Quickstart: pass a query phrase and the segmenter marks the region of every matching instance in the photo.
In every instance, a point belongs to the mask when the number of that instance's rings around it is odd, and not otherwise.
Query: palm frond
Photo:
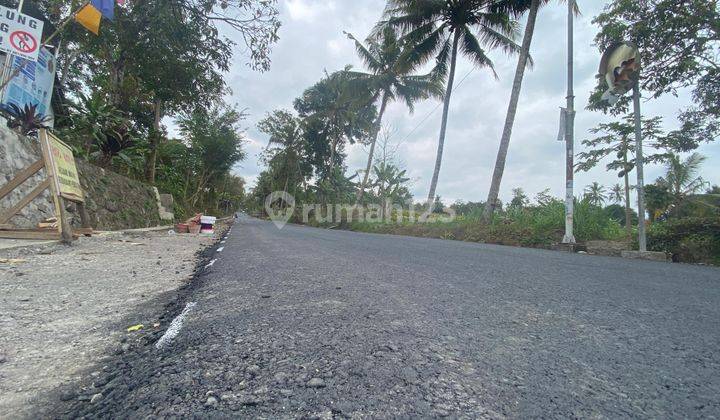
[[[470,32],[469,28],[463,28],[461,43],[461,51],[470,58],[477,67],[486,67],[490,69],[496,79],[499,78],[494,68],[494,65],[481,46],[477,38]]]
[[[417,29],[406,36],[406,41],[411,47],[406,48],[401,56],[400,63],[402,68],[408,70],[414,70],[426,64],[433,57],[437,58],[441,56],[437,54],[444,46],[443,41],[447,41],[446,26],[442,25],[435,28],[433,24],[428,24]]]
[[[431,74],[425,74],[427,75],[406,76],[402,78],[402,84],[416,90],[425,92],[427,98],[432,97],[438,99],[443,99],[445,92],[445,88],[444,84]]]
[[[344,32],[348,38],[354,42],[356,50],[364,65],[369,69],[374,72],[379,72],[382,68],[382,64],[379,60],[376,54],[374,54],[359,41],[350,33]]]
[[[438,81],[444,82],[446,80],[449,70],[450,56],[452,52],[452,47],[450,39],[446,39],[439,51],[436,57],[436,64],[431,73],[434,78]]]
[[[487,22],[480,24],[480,29],[479,33],[480,41],[486,46],[491,49],[500,49],[508,54],[519,53],[521,47],[514,41],[519,37],[519,32],[517,27],[515,21],[507,19],[502,19],[497,22]]]

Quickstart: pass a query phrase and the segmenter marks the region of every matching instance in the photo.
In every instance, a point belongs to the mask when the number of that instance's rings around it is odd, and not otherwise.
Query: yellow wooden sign
[[[71,148],[54,135],[47,130],[41,130],[41,139],[44,143],[48,152],[52,174],[58,194],[64,198],[76,202],[84,202],[84,194],[79,179],[74,157]]]

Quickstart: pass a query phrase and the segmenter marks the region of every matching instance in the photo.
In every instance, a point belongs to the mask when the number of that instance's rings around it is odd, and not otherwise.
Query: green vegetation
[[[484,206],[478,205],[470,214],[457,216],[454,221],[448,222],[432,217],[428,223],[406,222],[400,223],[394,222],[382,223],[356,222],[349,227],[353,230],[377,233],[387,233],[468,241],[506,245],[546,248],[561,241],[563,236],[565,216],[564,203],[557,198],[546,203],[533,206],[511,206],[504,210],[497,211],[490,223],[483,223]],[[619,222],[610,218],[602,208],[584,201],[576,202],[577,238],[581,241],[600,239],[611,240],[620,240],[624,233]]]
[[[651,225],[648,234],[648,243],[651,250],[673,253],[674,260],[683,262],[712,264],[720,265],[720,218],[717,211],[713,217],[687,217]]]
[[[245,204],[250,211],[263,212],[267,195],[275,191],[289,192],[295,198],[296,210],[292,220],[303,221],[303,204],[322,204],[321,209],[310,212],[310,224],[340,226],[362,231],[404,234],[521,246],[548,247],[562,239],[565,218],[563,202],[545,190],[531,200],[521,186],[513,190],[513,195],[506,207],[497,199],[524,73],[531,63],[530,46],[538,11],[546,0],[498,1],[438,1],[390,0],[382,19],[363,42],[347,33],[368,73],[356,71],[350,66],[328,74],[294,101],[294,111],[275,110],[258,127],[271,138],[262,159],[267,166]],[[695,0],[681,3],[659,0],[640,5],[628,0],[612,0],[595,20],[602,27],[596,39],[600,52],[615,40],[642,40],[644,69],[642,88],[655,99],[689,85],[688,80],[699,83],[694,96],[698,106],[680,115],[680,128],[666,133],[661,117],[642,116],[646,164],[666,165],[666,175],[645,187],[650,221],[650,247],[671,252],[682,249],[659,236],[665,230],[683,236],[674,226],[695,226],[697,220],[717,217],[717,202],[697,195],[707,185],[698,173],[704,157],[687,153],[718,136],[716,101],[711,100],[720,78],[709,77],[716,72],[717,25],[718,11]],[[496,50],[519,56],[506,120],[487,202],[457,202],[450,207],[458,216],[453,222],[443,222],[445,207],[436,193],[457,61],[460,55],[495,73],[489,53]],[[619,117],[590,130],[593,138],[583,141],[584,149],[578,155],[577,171],[591,171],[600,166],[617,174],[625,182],[607,187],[593,181],[576,201],[575,234],[578,241],[613,240],[630,243],[636,232],[638,217],[631,203],[632,185],[631,173],[635,170],[634,116],[628,114],[628,98],[609,108],[598,103],[595,91],[589,107]],[[418,214],[429,210],[428,223],[409,222],[407,208],[413,199],[409,192],[413,183],[402,161],[394,156],[398,146],[391,143],[390,128],[381,129],[388,102],[401,99],[411,111],[416,100],[438,98],[444,102],[436,159],[427,199],[414,206]],[[325,205],[376,207],[387,222],[330,220]],[[345,164],[345,145],[360,144],[369,147],[367,165],[353,173]],[[529,14],[522,45],[517,45],[517,19]],[[664,48],[654,40],[658,37],[674,43],[672,48]],[[691,49],[676,48],[682,35]],[[694,30],[675,34],[684,24]],[[428,68],[429,74],[415,75],[421,68]],[[276,202],[271,206],[285,208],[288,203]],[[696,261],[681,253],[679,260]]]
[[[56,133],[73,147],[76,155],[104,168],[157,186],[160,191],[174,194],[178,218],[195,211],[222,212],[237,206],[244,195],[243,180],[231,175],[230,168],[245,156],[242,149],[243,135],[239,127],[244,113],[223,103],[223,96],[228,93],[224,75],[231,65],[236,44],[225,35],[241,40],[247,63],[252,70],[265,71],[270,67],[269,50],[278,39],[277,33],[280,25],[275,0],[149,0],[128,2],[115,8],[115,20],[103,20],[99,36],[89,33],[79,25],[71,24],[56,38],[54,48],[61,46],[52,100]],[[45,28],[57,27],[70,13],[75,2],[56,0],[26,2],[24,11],[46,22]],[[31,109],[10,118],[11,126],[32,136],[41,122]],[[171,118],[180,129],[178,138],[169,135],[165,124]]]

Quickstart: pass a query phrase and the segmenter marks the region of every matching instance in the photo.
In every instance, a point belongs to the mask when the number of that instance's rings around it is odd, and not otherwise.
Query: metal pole
[[[573,85],[574,79],[573,64],[573,40],[574,30],[573,26],[574,20],[573,0],[568,0],[568,79],[566,121],[566,201],[565,205],[566,209],[565,234],[563,239],[563,243],[568,244],[576,244],[573,230],[574,220],[574,122],[575,117],[574,104],[574,94]]]
[[[636,158],[637,182],[638,206],[638,229],[639,251],[644,252],[647,250],[646,243],[645,220],[644,174],[643,144],[641,115],[640,102],[640,90],[639,80],[634,84],[633,91],[634,115],[635,122]]]

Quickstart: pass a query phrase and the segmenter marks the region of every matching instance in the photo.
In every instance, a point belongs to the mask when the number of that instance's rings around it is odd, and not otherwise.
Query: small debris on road
[[[26,262],[26,260],[24,259],[3,258],[2,258],[0,258],[0,264],[18,264]]]
[[[311,380],[307,382],[306,386],[312,388],[321,388],[325,387],[325,383],[323,379],[319,378],[312,378]]]
[[[142,324],[138,324],[127,328],[127,332],[135,332],[140,330],[144,328],[144,325]]]

